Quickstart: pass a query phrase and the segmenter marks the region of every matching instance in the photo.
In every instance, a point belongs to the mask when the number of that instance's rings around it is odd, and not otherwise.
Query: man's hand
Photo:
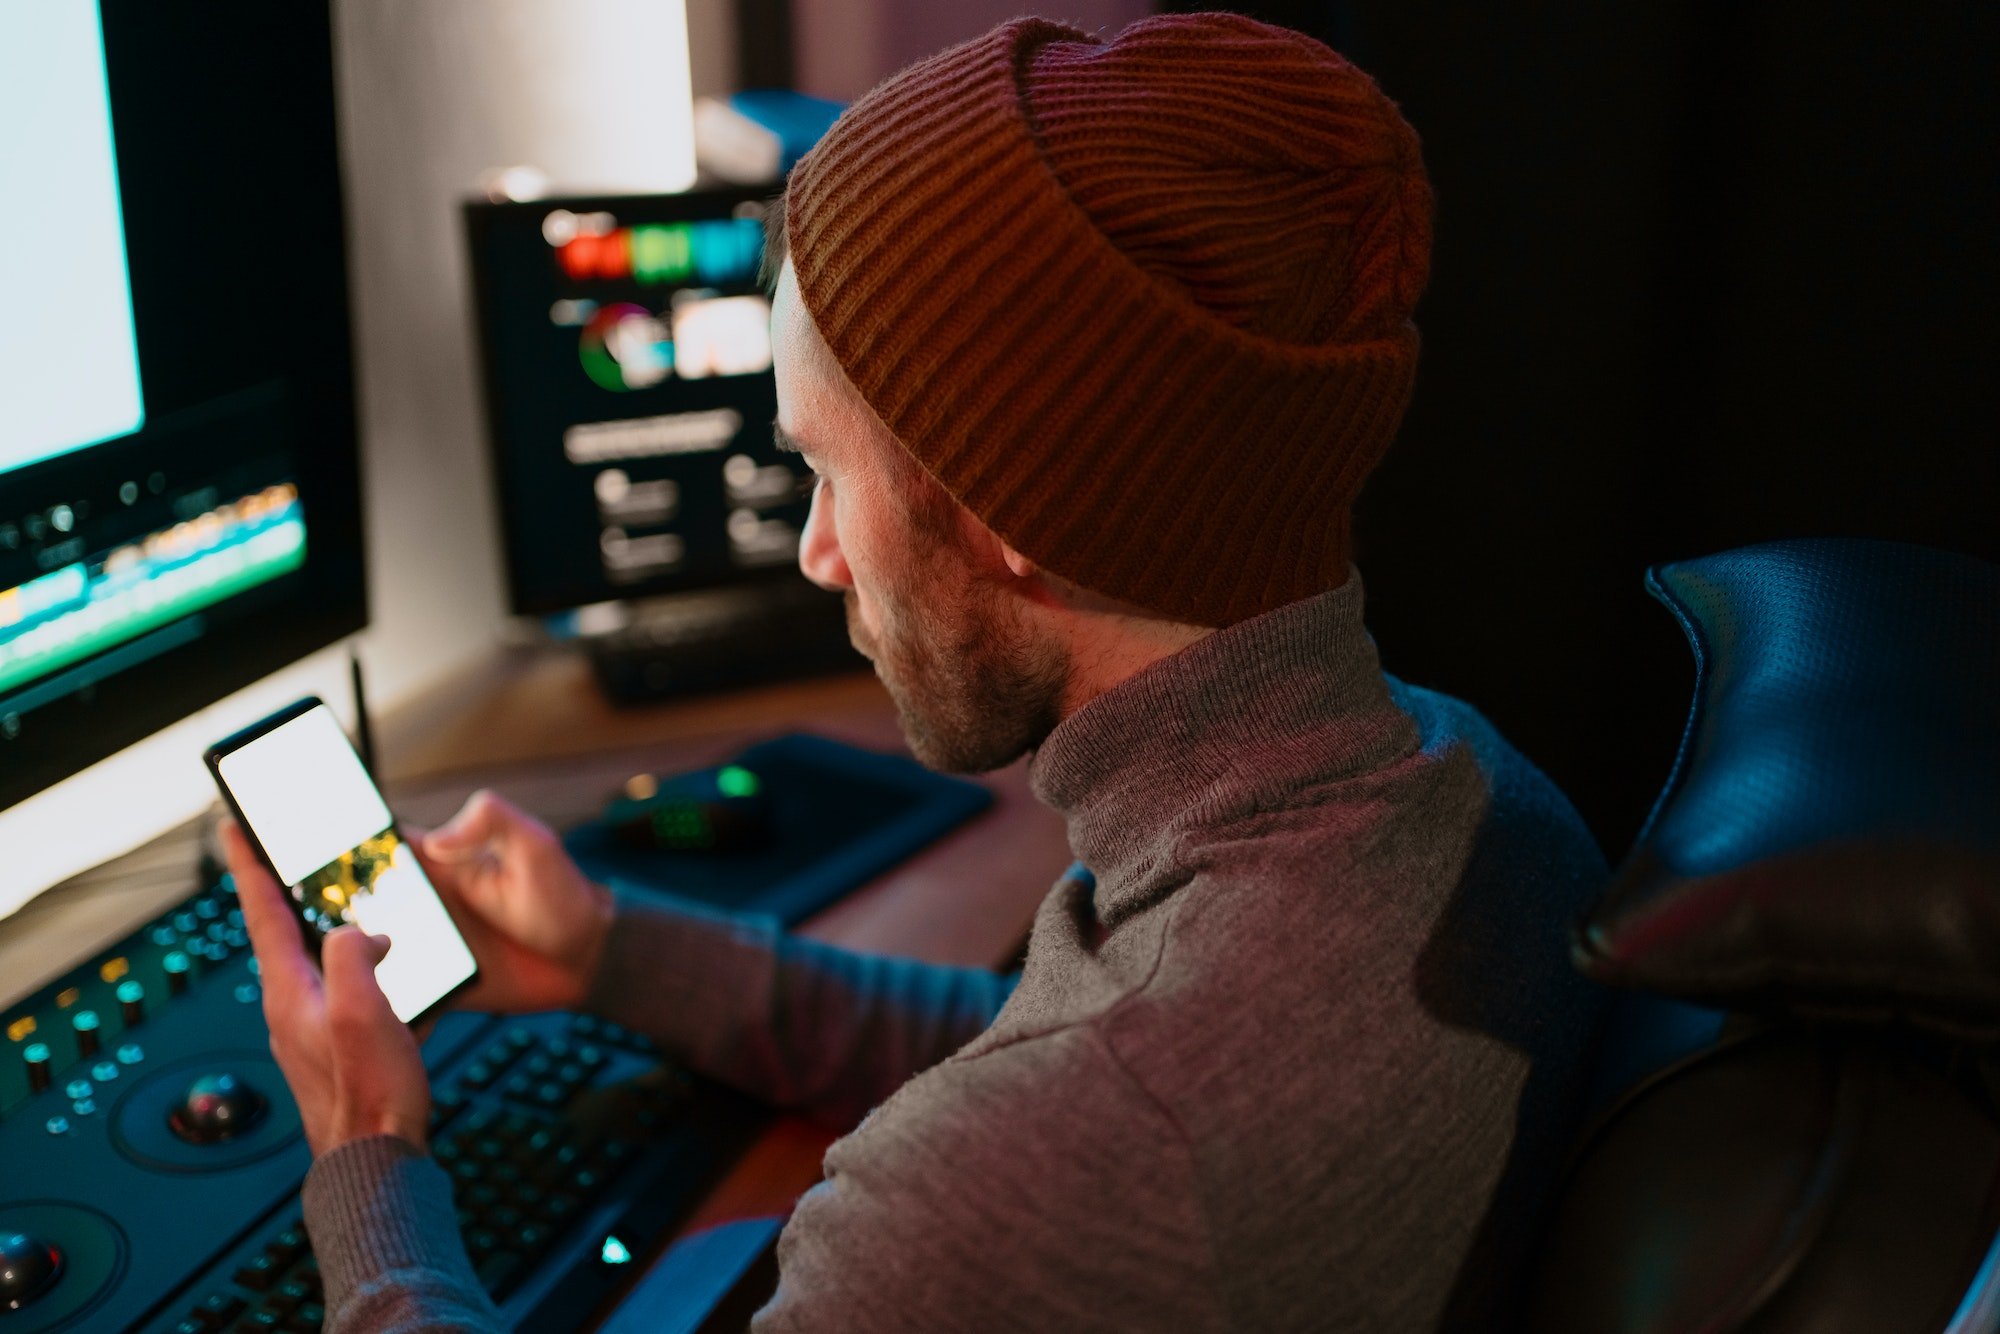
[[[232,820],[221,827],[222,842],[257,958],[272,1053],[285,1075],[299,1107],[309,1144],[316,1158],[356,1138],[391,1133],[423,1148],[430,1101],[428,1080],[414,1034],[397,1018],[375,979],[374,969],[391,945],[385,937],[367,935],[351,925],[332,932],[321,945],[321,967],[315,967],[305,948],[301,925],[285,893],[258,860],[241,830]]]
[[[467,1008],[517,1013],[579,1007],[589,992],[613,917],[612,895],[586,878],[548,828],[487,790],[474,793],[450,823],[418,840],[422,860],[474,952],[482,976],[460,1001]]]

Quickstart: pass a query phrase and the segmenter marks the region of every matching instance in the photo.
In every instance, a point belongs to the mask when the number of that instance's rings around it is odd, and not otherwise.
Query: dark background
[[[1434,277],[1418,313],[1425,349],[1405,430],[1359,504],[1359,564],[1367,580],[1371,623],[1391,672],[1471,698],[1570,794],[1615,860],[1629,844],[1670,765],[1692,684],[1692,661],[1670,616],[1642,592],[1647,565],[1776,538],[1849,534],[1920,542],[2000,559],[2000,463],[1991,359],[2000,348],[1996,115],[1992,57],[2000,48],[2000,6],[1967,4],[1629,3],[1573,5],[1324,0],[1227,6],[1322,37],[1375,75],[1421,133],[1437,199]]]

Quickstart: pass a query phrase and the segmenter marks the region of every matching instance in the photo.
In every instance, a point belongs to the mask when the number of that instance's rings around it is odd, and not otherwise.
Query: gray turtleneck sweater
[[[1020,978],[849,954],[749,921],[623,908],[594,991],[593,1009],[649,1033],[687,1065],[770,1101],[859,1126],[827,1152],[824,1181],[802,1199],[780,1239],[780,1286],[755,1331],[1101,1330],[1382,1331],[1503,1327],[1508,1285],[1567,1137],[1594,1006],[1566,965],[1566,925],[1605,875],[1596,846],[1559,792],[1465,704],[1385,678],[1362,626],[1359,579],[1216,633],[1093,700],[1055,729],[1031,765],[1036,795],[1065,814],[1078,863],[1043,901]],[[411,1145],[384,1137],[344,1145],[318,1162],[305,1188],[306,1216],[326,1277],[330,1332],[496,1328],[459,1244],[445,1176]]]

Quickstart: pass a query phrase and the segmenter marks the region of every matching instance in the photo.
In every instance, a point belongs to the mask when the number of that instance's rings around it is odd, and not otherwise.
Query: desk
[[[872,675],[856,675],[623,710],[605,702],[579,657],[545,650],[513,650],[390,714],[380,725],[378,766],[399,816],[419,825],[442,822],[475,787],[490,787],[553,824],[566,826],[593,814],[607,794],[633,773],[710,765],[762,737],[802,729],[874,749],[903,749],[889,697]],[[1025,934],[1034,910],[1070,858],[1060,819],[1029,794],[1024,762],[982,779],[995,795],[994,805],[977,819],[803,924],[800,933],[847,947],[953,964],[995,966],[1008,960]],[[705,1199],[678,1235],[730,1219],[782,1213],[821,1176],[821,1159],[833,1135],[801,1117],[780,1117]]]

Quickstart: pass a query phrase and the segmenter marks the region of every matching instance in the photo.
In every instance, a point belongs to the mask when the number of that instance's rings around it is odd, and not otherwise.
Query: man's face
[[[801,302],[792,265],[786,262],[776,290],[772,317],[780,444],[798,450],[818,478],[799,556],[801,569],[814,583],[845,594],[850,636],[890,691],[912,750],[928,766],[952,772],[978,772],[1000,767],[1042,742],[1057,721],[1069,664],[1059,644],[1038,623],[1007,567],[998,541],[909,458],[847,380]]]

